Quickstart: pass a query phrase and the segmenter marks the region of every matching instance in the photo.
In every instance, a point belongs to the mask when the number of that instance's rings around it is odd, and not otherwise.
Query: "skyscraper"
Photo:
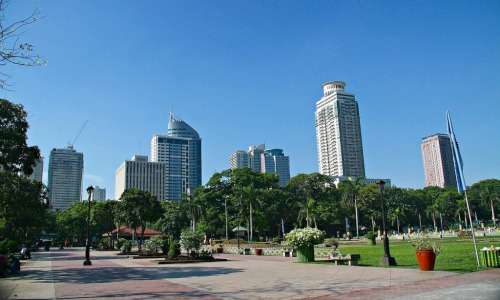
[[[247,152],[242,150],[239,150],[230,155],[230,168],[233,169],[239,168],[248,167],[248,154]]]
[[[364,161],[358,105],[353,94],[344,91],[345,83],[341,81],[328,82],[323,84],[323,96],[316,104],[316,130],[319,170],[321,174],[332,176],[340,176],[365,177]]]
[[[33,167],[33,173],[28,177],[32,180],[37,181],[41,183],[43,178],[43,157],[40,157],[40,159],[36,161],[35,165]]]
[[[104,188],[98,187],[100,186],[95,186],[94,189],[93,196],[93,200],[96,201],[105,201],[106,199],[106,189]]]
[[[284,155],[283,149],[273,149],[265,150],[265,144],[261,144],[250,146],[247,152],[240,150],[235,151],[230,157],[230,165],[231,169],[242,168],[248,168],[257,173],[272,173],[278,175],[280,186],[284,186],[289,183],[290,178],[289,157]]]
[[[259,144],[261,145],[253,145],[249,147],[248,154],[248,167],[257,173],[261,172],[261,154],[263,154],[265,150],[265,145],[263,144]]]
[[[425,186],[452,187],[456,187],[456,179],[451,148],[450,137],[446,134],[438,134],[440,133],[423,138],[422,140],[421,147],[423,162],[425,177]]]
[[[154,196],[159,200],[165,200],[165,166],[163,163],[155,162],[149,162],[147,156],[139,155],[134,155],[131,160],[126,161],[120,165],[115,174],[115,199],[118,200],[124,191],[128,189],[134,188],[151,193]]]
[[[64,210],[71,206],[73,203],[81,200],[81,193],[83,170],[84,163],[83,160],[83,153],[76,152],[71,145],[66,148],[60,149],[53,149],[50,154],[49,162],[48,181],[48,193],[49,203],[53,210]]]
[[[180,200],[189,190],[192,191],[201,185],[201,139],[196,131],[192,127],[182,120],[170,113],[167,135],[154,135],[151,141],[151,160],[154,162],[160,162],[165,164],[165,195],[167,200]]]
[[[272,173],[278,175],[279,181],[279,185],[282,187],[286,186],[290,180],[290,176],[289,157],[284,155],[283,149],[270,149],[261,154],[261,173]]]

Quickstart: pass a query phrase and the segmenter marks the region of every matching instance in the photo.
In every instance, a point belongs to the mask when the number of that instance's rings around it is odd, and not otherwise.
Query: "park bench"
[[[330,261],[334,262],[336,266],[337,265],[342,264],[346,264],[350,266],[353,265],[357,265],[359,260],[360,260],[360,255],[358,254],[349,254],[344,256],[342,255],[330,256]]]

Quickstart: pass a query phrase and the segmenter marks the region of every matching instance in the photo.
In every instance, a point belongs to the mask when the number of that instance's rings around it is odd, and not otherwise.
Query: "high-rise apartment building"
[[[104,188],[98,187],[100,186],[95,186],[94,189],[93,196],[93,200],[96,201],[105,201],[106,199],[106,189]]]
[[[257,173],[272,173],[278,175],[280,187],[288,184],[290,178],[289,157],[284,155],[283,149],[273,149],[265,150],[265,146],[263,143],[259,145],[254,145],[249,147],[248,151],[239,150],[233,153],[230,157],[230,163],[231,169],[242,168],[248,168]]]
[[[364,159],[361,134],[359,110],[358,105],[353,94],[345,92],[345,83],[341,81],[328,82],[323,84],[323,96],[316,104],[316,129],[319,169],[321,174],[332,176],[342,176],[365,177]]]
[[[456,178],[453,161],[450,138],[447,134],[435,134],[422,139],[421,147],[425,177],[425,186],[452,187],[456,187]]]
[[[119,199],[124,191],[128,189],[134,188],[151,193],[154,196],[159,200],[163,200],[166,199],[165,194],[165,164],[157,162],[149,162],[147,156],[139,155],[134,155],[131,160],[126,161],[120,165],[115,174],[115,199]]]
[[[239,150],[230,155],[230,168],[233,169],[247,167],[249,166],[248,159],[248,154],[247,152],[242,150]]]
[[[183,195],[193,190],[201,185],[201,139],[198,133],[192,127],[182,120],[177,118],[170,114],[167,135],[154,135],[151,141],[151,160],[154,162],[160,162],[164,164],[165,168],[165,199],[172,200],[178,200],[182,199]]]
[[[63,210],[69,208],[72,204],[81,200],[81,194],[83,170],[84,165],[83,154],[78,152],[71,145],[66,148],[58,149],[53,149],[50,154],[49,162],[48,181],[48,193],[49,203],[53,210]]]
[[[40,182],[41,184],[43,177],[43,157],[40,157],[40,159],[36,161],[35,165],[33,167],[33,172],[29,177],[31,180]]]
[[[278,175],[279,181],[279,185],[283,187],[287,185],[290,180],[290,176],[289,157],[284,155],[283,149],[270,149],[261,154],[261,173],[272,173]]]

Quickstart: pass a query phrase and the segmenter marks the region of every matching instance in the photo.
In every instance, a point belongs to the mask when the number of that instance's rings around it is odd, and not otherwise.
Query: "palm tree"
[[[350,180],[341,182],[341,188],[343,188],[342,199],[346,206],[350,207],[354,207],[355,214],[356,230],[356,237],[359,238],[359,227],[358,204],[358,200],[361,189],[363,185],[361,178],[356,178],[354,181]]]
[[[496,228],[496,217],[495,213],[494,202],[500,201],[499,200],[499,196],[496,192],[491,186],[487,185],[480,191],[480,200],[483,205],[488,206],[489,204],[491,211],[491,216],[494,228],[495,226]]]

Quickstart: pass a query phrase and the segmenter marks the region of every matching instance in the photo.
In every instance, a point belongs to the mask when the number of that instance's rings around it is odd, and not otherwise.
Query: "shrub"
[[[323,242],[326,247],[333,247],[337,248],[339,245],[338,241],[334,238],[328,238],[323,241],[325,242]]]
[[[167,255],[169,247],[169,238],[166,236],[153,236],[150,240],[154,242],[156,246],[157,249],[160,248],[163,254],[166,255]]]
[[[155,254],[157,253],[157,249],[159,246],[157,242],[155,240],[149,239],[144,242],[144,248],[146,253],[149,254]]]
[[[376,245],[376,238],[375,234],[371,231],[370,231],[366,234],[366,238],[367,238],[370,245]]]
[[[180,247],[177,241],[170,239],[169,243],[169,247],[168,256],[169,258],[173,258],[177,257],[180,253]]]
[[[115,243],[115,249],[120,250],[124,242],[128,241],[127,240],[123,238],[119,238]]]
[[[131,252],[132,248],[132,242],[128,240],[126,240],[121,244],[120,251],[123,253],[127,253]]]
[[[288,233],[285,237],[287,244],[294,248],[298,249],[300,248],[313,246],[320,243],[324,240],[324,232],[316,228],[306,227],[308,228],[295,229]]]
[[[200,248],[203,241],[204,237],[202,233],[197,231],[186,230],[181,233],[181,238],[180,243],[183,248],[190,254],[192,249],[193,250],[197,253]]]
[[[17,252],[20,250],[16,241],[7,239],[0,242],[0,254],[16,253]]]
[[[105,250],[112,249],[111,246],[111,238],[107,237],[104,237],[99,240],[97,247],[100,250]]]

